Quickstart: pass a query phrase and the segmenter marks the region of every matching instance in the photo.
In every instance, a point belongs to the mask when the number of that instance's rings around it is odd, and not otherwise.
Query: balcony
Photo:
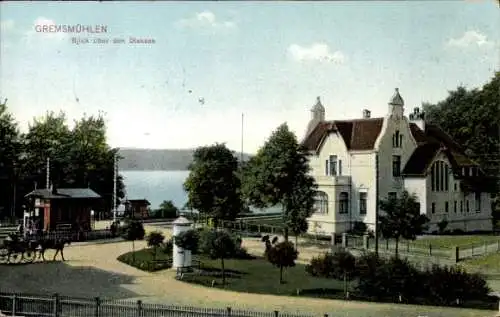
[[[324,176],[316,176],[315,178],[318,185],[329,186],[337,186],[335,185],[342,186],[350,186],[351,184],[351,176],[346,175],[336,176],[326,176],[322,175]]]

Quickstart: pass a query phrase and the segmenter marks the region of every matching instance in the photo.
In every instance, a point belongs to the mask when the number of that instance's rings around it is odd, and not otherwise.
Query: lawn
[[[271,218],[255,219],[243,220],[243,222],[247,224],[258,225],[267,225],[280,227],[283,225],[283,221],[282,219],[277,217],[278,218]]]
[[[427,246],[430,244],[435,248],[451,248],[455,246],[470,247],[473,243],[478,245],[486,243],[492,243],[500,241],[500,236],[492,235],[458,235],[456,236],[426,236],[413,242],[414,244],[419,245]]]
[[[226,279],[226,284],[225,289],[241,292],[252,293],[282,295],[296,295],[298,289],[302,290],[307,289],[334,289],[342,291],[343,287],[343,282],[331,279],[311,277],[305,271],[305,266],[297,263],[295,267],[284,270],[284,284],[280,284],[279,279],[279,268],[274,267],[263,258],[258,258],[253,260],[237,260],[235,259],[225,260],[225,267],[227,271],[233,272],[233,276]],[[215,287],[222,288],[220,277],[208,276],[190,275],[186,281],[198,284],[207,285],[211,285],[213,279],[217,280]],[[206,257],[198,257],[202,264],[202,268],[208,271],[212,271],[220,269],[221,265],[220,260],[213,260]]]
[[[466,268],[470,268],[473,271],[480,271],[485,274],[490,274],[488,273],[496,274],[500,274],[500,253],[495,253],[490,255],[473,258],[462,262],[460,264]]]
[[[171,253],[166,253],[162,252],[161,248],[157,248],[156,255],[152,248],[145,248],[132,252],[128,252],[121,255],[117,258],[117,260],[124,263],[142,270],[151,272],[166,269],[171,267],[171,263],[172,257]]]

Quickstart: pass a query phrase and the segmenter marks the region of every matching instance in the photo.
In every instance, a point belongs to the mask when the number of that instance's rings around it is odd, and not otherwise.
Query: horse
[[[45,263],[46,260],[44,254],[47,249],[51,249],[56,250],[56,253],[54,254],[53,261],[55,261],[57,255],[60,251],[62,260],[65,261],[63,250],[65,245],[66,244],[70,245],[71,244],[71,240],[67,238],[57,238],[53,239],[43,239],[37,242],[39,250],[39,255],[38,259],[42,258]]]

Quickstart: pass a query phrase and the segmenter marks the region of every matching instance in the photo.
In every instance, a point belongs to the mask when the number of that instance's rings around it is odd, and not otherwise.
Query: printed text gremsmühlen
[[[79,24],[71,25],[63,25],[49,24],[47,25],[35,25],[35,31],[41,33],[108,33],[108,25],[83,25]]]

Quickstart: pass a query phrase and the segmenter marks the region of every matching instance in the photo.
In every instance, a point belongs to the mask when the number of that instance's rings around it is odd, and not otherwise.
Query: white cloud
[[[0,31],[3,33],[8,31],[13,30],[14,26],[14,21],[11,19],[7,20],[5,20],[0,22]]]
[[[480,47],[489,47],[493,45],[492,41],[488,40],[487,36],[478,32],[473,30],[469,30],[464,33],[461,37],[457,38],[453,38],[448,41],[447,45],[454,47],[462,47],[462,48],[475,46]]]
[[[338,64],[342,64],[346,62],[347,58],[341,51],[336,51],[332,52],[328,45],[323,43],[315,43],[308,47],[301,46],[297,44],[292,44],[288,49],[291,58],[297,61],[309,61],[326,62]]]
[[[227,29],[231,29],[236,28],[236,24],[231,21],[219,21],[216,17],[214,13],[209,11],[205,11],[197,13],[194,17],[180,20],[176,24],[177,26],[183,28],[207,28]]]

